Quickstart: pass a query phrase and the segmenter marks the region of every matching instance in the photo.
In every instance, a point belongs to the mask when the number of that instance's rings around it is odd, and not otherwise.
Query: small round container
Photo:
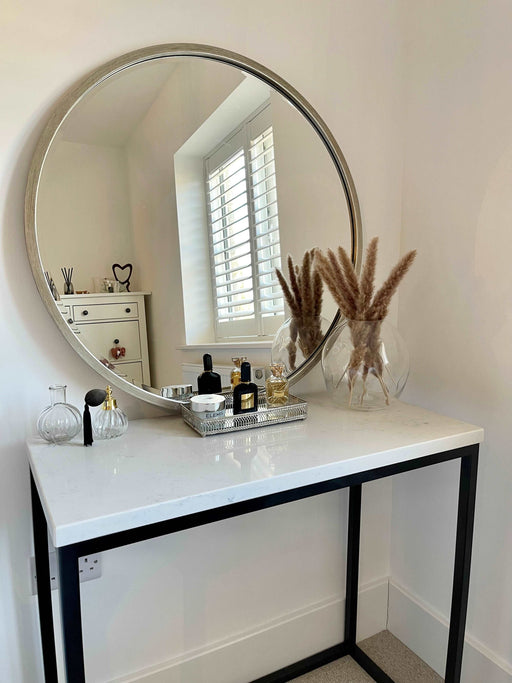
[[[176,385],[171,385],[165,386],[161,388],[160,392],[163,397],[174,399],[182,400],[186,400],[190,399],[193,393],[193,389],[191,384],[178,384]]]
[[[190,409],[194,412],[200,414],[200,417],[210,418],[211,417],[215,417],[224,413],[225,409],[225,397],[217,394],[204,394],[200,395],[194,396],[190,399]]]

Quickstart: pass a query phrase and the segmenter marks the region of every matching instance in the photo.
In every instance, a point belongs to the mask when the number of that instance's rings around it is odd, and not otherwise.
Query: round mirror
[[[287,318],[286,306],[275,272],[277,266],[287,275],[287,255],[298,265],[307,249],[345,246],[357,267],[360,255],[360,217],[356,193],[346,162],[330,132],[316,112],[291,86],[263,67],[237,54],[202,45],[161,45],[129,53],[93,72],[61,99],[38,144],[31,167],[26,196],[26,236],[31,264],[39,291],[58,327],[81,356],[111,383],[141,399],[165,407],[171,399],[162,397],[162,387],[188,382],[186,369],[196,368],[206,350],[215,358],[267,353],[269,363],[272,338]],[[291,383],[300,378],[317,362],[322,344],[289,375]],[[337,307],[324,292],[323,312],[329,331],[337,321]]]

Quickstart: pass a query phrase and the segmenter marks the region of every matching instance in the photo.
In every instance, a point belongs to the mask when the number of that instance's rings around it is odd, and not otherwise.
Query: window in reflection
[[[276,323],[283,321],[284,304],[280,288],[275,276],[275,268],[280,266],[279,230],[271,107],[267,104],[249,117],[205,158],[205,173],[214,316],[217,340],[249,335],[266,336],[273,334]]]

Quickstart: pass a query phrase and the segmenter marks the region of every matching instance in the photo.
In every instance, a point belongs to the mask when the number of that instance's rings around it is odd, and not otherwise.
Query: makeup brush
[[[84,446],[92,445],[93,441],[91,418],[89,408],[89,406],[94,407],[101,405],[105,399],[107,394],[105,390],[97,389],[92,389],[85,394],[85,403],[83,417]]]

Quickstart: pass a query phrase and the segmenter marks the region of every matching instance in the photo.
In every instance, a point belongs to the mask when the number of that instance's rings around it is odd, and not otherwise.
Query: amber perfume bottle
[[[233,391],[233,413],[234,415],[257,411],[258,407],[258,389],[257,385],[251,382],[251,367],[249,362],[243,362],[241,365],[241,376],[240,383],[236,385]]]
[[[266,383],[266,390],[267,404],[270,406],[279,406],[284,405],[288,402],[289,394],[289,383],[287,379],[283,374],[285,367],[283,363],[275,363],[270,365],[271,374]]]
[[[222,390],[220,375],[212,371],[212,358],[210,354],[203,354],[203,365],[204,371],[198,378],[198,394],[219,394]]]
[[[234,390],[234,387],[239,384],[241,377],[241,363],[246,361],[248,359],[245,357],[233,357],[232,360],[234,366],[231,371],[230,379],[231,383],[231,389]]]

